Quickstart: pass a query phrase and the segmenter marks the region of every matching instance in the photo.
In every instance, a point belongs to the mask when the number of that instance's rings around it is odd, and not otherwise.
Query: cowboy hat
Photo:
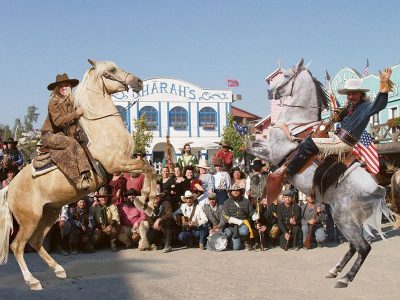
[[[208,169],[210,169],[210,165],[209,167],[208,163],[206,159],[200,159],[198,164],[196,165],[195,166],[199,168]]]
[[[252,168],[255,169],[259,169],[259,170],[266,165],[260,160],[259,159],[255,159],[253,162]]]
[[[194,194],[189,190],[187,190],[184,194],[184,196],[181,196],[181,200],[184,202],[186,202],[186,198],[193,198],[195,200],[196,198]]]
[[[16,141],[11,137],[8,138],[8,139],[4,141],[4,144],[18,144],[18,141]]]
[[[295,194],[293,190],[284,190],[283,192],[283,196],[287,196],[294,197],[294,193]]]
[[[228,189],[228,192],[236,191],[240,191],[242,193],[244,192],[244,188],[242,188],[237,184],[236,183],[234,184],[229,188],[231,189]]]
[[[232,168],[230,174],[231,177],[233,177],[233,173],[236,171],[240,172],[240,178],[244,179],[247,178],[246,174],[241,170],[239,166],[235,166],[237,167]]]
[[[142,158],[146,157],[146,155],[145,151],[141,150],[138,150],[133,153],[133,157],[135,158],[139,155],[143,157]]]
[[[69,79],[68,75],[65,73],[61,74],[57,74],[56,79],[56,81],[48,85],[47,88],[49,90],[53,90],[58,84],[62,83],[67,82],[73,87],[77,86],[79,82],[79,80],[75,79]]]
[[[134,196],[138,196],[142,194],[138,191],[132,188],[133,189],[129,189],[125,194],[124,192],[123,197]]]
[[[223,164],[223,162],[221,158],[215,158],[213,163],[215,167],[216,166],[222,166]]]
[[[349,92],[359,91],[364,93],[369,91],[370,90],[366,88],[362,88],[362,83],[361,79],[351,78],[346,80],[343,88],[338,89],[338,94],[345,95]]]
[[[219,143],[219,145],[228,149],[232,150],[233,149],[232,146],[227,142],[223,141]]]
[[[207,199],[216,199],[216,193],[214,192],[209,192],[207,197],[209,198]]]

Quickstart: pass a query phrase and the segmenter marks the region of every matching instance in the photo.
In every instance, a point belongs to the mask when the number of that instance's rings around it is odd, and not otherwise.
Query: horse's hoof
[[[326,278],[336,278],[337,276],[338,275],[330,272],[329,271],[325,277]]]
[[[61,279],[63,279],[67,278],[66,272],[63,270],[58,270],[60,271],[55,271],[56,278],[57,277]]]
[[[336,286],[335,284],[335,288],[346,288],[348,285],[349,284],[341,281],[337,281]]]
[[[40,282],[40,281],[37,280],[37,281],[30,283],[29,284],[30,289],[33,290],[43,290],[42,286]]]

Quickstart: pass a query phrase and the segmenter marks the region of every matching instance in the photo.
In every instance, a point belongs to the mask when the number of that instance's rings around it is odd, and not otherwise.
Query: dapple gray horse
[[[381,228],[382,212],[390,221],[395,222],[395,215],[387,206],[385,202],[385,189],[377,184],[372,175],[358,165],[337,185],[329,187],[323,196],[317,189],[316,194],[316,200],[330,205],[334,221],[348,241],[350,248],[341,261],[328,271],[327,278],[335,278],[357,251],[358,257],[348,273],[337,281],[336,286],[340,288],[347,287],[349,282],[353,280],[371,249],[370,245],[363,236],[361,230],[362,226],[371,235],[370,226],[378,231],[382,238],[385,238]],[[318,122],[321,118],[321,110],[328,105],[328,99],[320,84],[303,65],[303,59],[298,64],[282,74],[273,82],[269,91],[269,99],[275,98],[281,101],[282,110],[276,123],[285,123],[294,131],[301,126]],[[267,139],[255,141],[247,150],[250,154],[278,166],[290,152],[297,148],[298,144],[297,140],[290,140],[281,128],[275,126],[269,128]],[[313,176],[316,169],[316,165],[311,165],[303,173],[293,176],[292,183],[296,188],[306,194],[310,194],[312,188]]]

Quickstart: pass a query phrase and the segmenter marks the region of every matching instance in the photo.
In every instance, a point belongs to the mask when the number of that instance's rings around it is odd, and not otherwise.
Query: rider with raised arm
[[[56,81],[48,85],[48,90],[52,91],[48,106],[48,115],[41,130],[42,134],[41,140],[44,147],[50,149],[50,154],[52,159],[62,172],[68,176],[76,185],[78,189],[85,190],[90,187],[90,173],[91,167],[84,151],[75,138],[76,134],[81,130],[78,123],[79,118],[83,115],[83,109],[80,107],[75,107],[72,92],[72,88],[78,85],[79,81],[76,79],[69,79],[67,73],[56,75]]]
[[[362,88],[361,79],[348,79],[343,88],[338,90],[338,94],[347,95],[348,104],[346,108],[347,112],[341,121],[341,127],[331,138],[314,138],[308,137],[301,142],[298,148],[298,151],[294,157],[287,166],[287,175],[292,176],[296,174],[305,164],[310,157],[316,154],[320,153],[326,156],[332,154],[336,154],[340,155],[350,151],[357,143],[362,133],[367,126],[371,116],[377,113],[386,107],[388,100],[388,94],[391,90],[393,84],[390,79],[392,71],[389,67],[382,72],[379,72],[380,78],[380,91],[374,101],[368,101],[366,97],[367,88]]]

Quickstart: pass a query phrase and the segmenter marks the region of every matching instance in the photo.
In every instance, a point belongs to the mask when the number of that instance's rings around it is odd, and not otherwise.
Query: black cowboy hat
[[[61,74],[57,74],[56,79],[56,81],[48,85],[47,88],[49,90],[54,90],[54,89],[57,85],[61,83],[68,82],[73,87],[77,86],[79,84],[79,80],[75,79],[69,79],[68,75],[65,73]]]
[[[260,160],[258,159],[254,160],[253,163],[252,168],[255,169],[260,169],[266,165]]]
[[[139,155],[143,157],[142,158],[146,157],[146,152],[142,150],[138,150],[133,153],[133,157],[135,158]]]
[[[284,190],[283,192],[283,196],[287,196],[294,197],[295,193],[294,190]]]
[[[134,189],[130,189],[124,193],[123,196],[124,197],[133,196],[137,197],[135,196],[140,196],[141,194],[140,192]]]
[[[241,170],[239,166],[235,166],[237,167],[232,168],[230,172],[230,176],[233,177],[233,173],[236,171],[239,171],[241,175],[242,180],[243,179],[246,179],[247,177],[245,173]]]
[[[16,141],[11,137],[10,137],[2,143],[7,144],[18,144],[18,141]]]

